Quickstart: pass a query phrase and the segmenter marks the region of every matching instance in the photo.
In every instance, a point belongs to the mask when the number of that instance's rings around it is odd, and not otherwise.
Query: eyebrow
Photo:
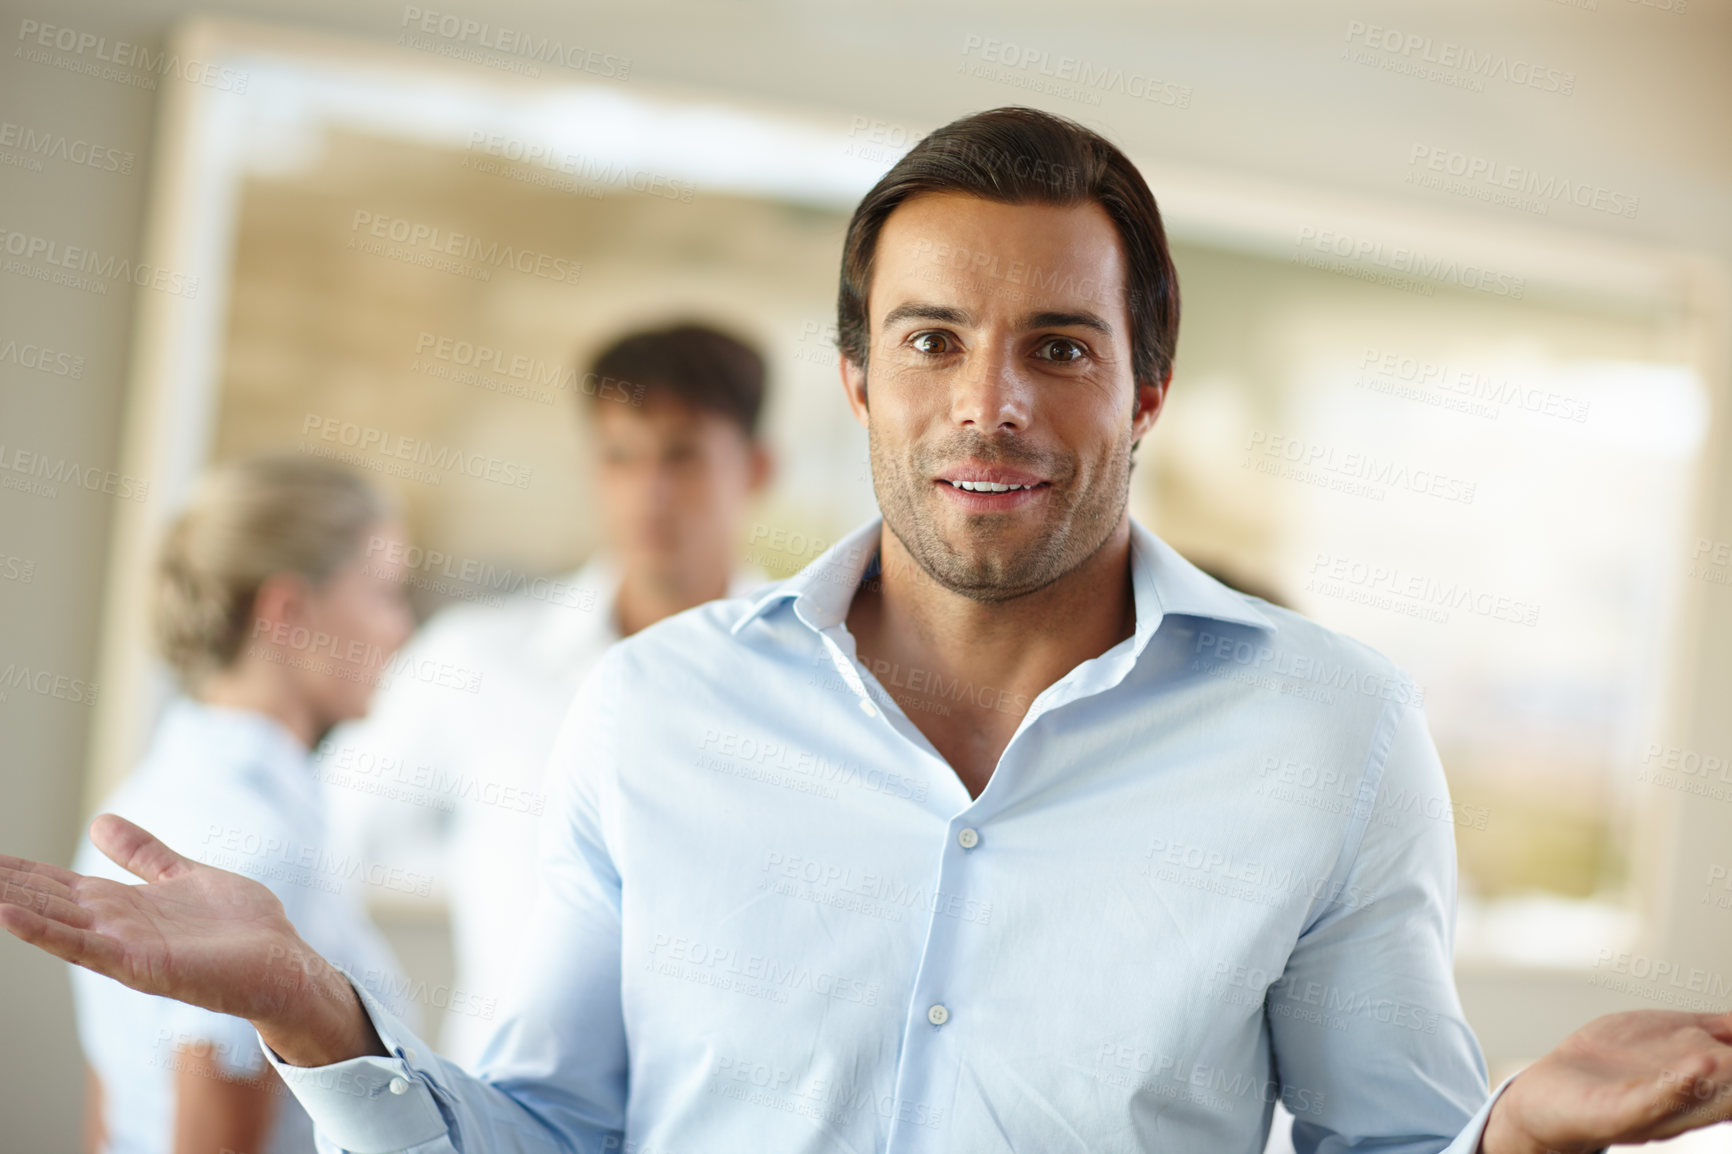
[[[1033,314],[1023,320],[1021,327],[1027,329],[1057,327],[1084,327],[1089,328],[1109,337],[1113,334],[1113,329],[1105,320],[1090,312],[1073,312],[1051,311]]]
[[[971,327],[976,323],[973,315],[965,310],[953,307],[920,302],[898,305],[886,315],[881,323],[883,328],[889,328],[899,322],[907,320],[926,320]],[[1021,320],[1019,327],[1023,329],[1062,327],[1086,327],[1109,337],[1113,335],[1112,326],[1093,312],[1046,311],[1028,315]]]
[[[965,310],[933,304],[916,302],[899,305],[888,313],[881,323],[885,329],[901,321],[911,319],[936,321],[968,327],[974,324],[974,316]]]

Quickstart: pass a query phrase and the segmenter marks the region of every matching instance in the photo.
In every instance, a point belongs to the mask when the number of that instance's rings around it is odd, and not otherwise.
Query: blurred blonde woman
[[[401,532],[391,508],[367,482],[331,464],[303,457],[271,457],[231,464],[208,475],[164,539],[155,576],[153,623],[159,651],[178,675],[183,693],[170,701],[139,767],[100,807],[152,829],[185,855],[258,880],[272,890],[301,934],[371,990],[411,1013],[397,993],[407,989],[394,957],[363,911],[363,891],[379,869],[335,855],[327,843],[326,817],[311,751],[334,724],[364,715],[376,684],[413,626],[398,573],[377,559],[401,556]],[[90,1150],[112,1154],[278,1154],[314,1150],[310,1122],[264,1062],[259,1040],[248,1021],[136,992],[80,966],[72,970],[80,1040],[91,1072],[86,1128]],[[138,879],[97,851],[86,836],[73,863],[76,870],[134,884]]]

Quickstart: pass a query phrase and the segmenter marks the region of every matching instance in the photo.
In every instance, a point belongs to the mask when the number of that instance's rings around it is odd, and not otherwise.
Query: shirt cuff
[[[364,1056],[316,1067],[294,1066],[285,1062],[259,1037],[265,1057],[312,1119],[320,1137],[353,1154],[386,1154],[448,1135],[448,1126],[435,1101],[428,1072],[435,1052],[358,984],[350,981],[390,1057]],[[414,1064],[424,1057],[428,1064],[420,1069]]]
[[[1475,1116],[1443,1154],[1477,1154],[1480,1142],[1491,1111],[1495,1103],[1516,1075],[1512,1075],[1503,1081],[1491,1095]],[[1607,1154],[1609,1147],[1599,1147],[1591,1154]]]
[[[1507,1078],[1494,1090],[1480,1109],[1442,1154],[1477,1154],[1483,1133],[1494,1105],[1516,1075]]]

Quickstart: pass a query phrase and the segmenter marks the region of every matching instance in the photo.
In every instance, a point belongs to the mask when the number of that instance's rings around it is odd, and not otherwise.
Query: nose
[[[658,458],[652,461],[641,480],[642,487],[640,493],[644,509],[657,513],[664,512],[673,505],[678,485],[678,466],[669,461]]]
[[[390,609],[390,617],[386,627],[388,642],[387,648],[394,653],[404,645],[414,633],[416,623],[413,612],[407,601],[401,601]]]
[[[971,427],[978,433],[989,435],[999,431],[1026,431],[1030,417],[1030,389],[1011,350],[1002,342],[984,341],[968,355],[960,371],[953,376],[951,383],[952,420],[960,427]]]

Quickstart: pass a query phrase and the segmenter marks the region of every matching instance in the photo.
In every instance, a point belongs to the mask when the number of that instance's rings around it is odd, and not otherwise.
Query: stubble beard
[[[962,432],[933,446],[914,446],[906,460],[893,454],[878,435],[876,427],[869,425],[869,447],[874,489],[885,524],[927,576],[947,590],[983,603],[1003,603],[1043,589],[1081,566],[1104,545],[1122,519],[1128,503],[1131,443],[1128,428],[1116,442],[1095,481],[1085,489],[1077,489],[1078,460],[1039,453],[1013,437],[988,438]],[[966,457],[1034,472],[1052,482],[1046,493],[1044,522],[1035,538],[1019,546],[1017,539],[1026,515],[991,513],[954,515],[941,512],[943,497],[929,480],[946,464]],[[941,523],[960,519],[961,527],[951,538],[943,535]]]

